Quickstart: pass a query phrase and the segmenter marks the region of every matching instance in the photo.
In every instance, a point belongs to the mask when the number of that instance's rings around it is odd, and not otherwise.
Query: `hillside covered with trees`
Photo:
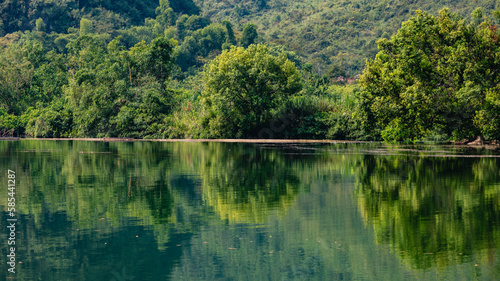
[[[5,0],[0,5],[0,136],[60,137],[202,138],[240,138],[383,139],[388,141],[455,140],[471,139],[500,140],[500,79],[499,4],[495,1],[336,1],[307,0],[301,1],[259,0],[232,1],[130,0],[117,2],[104,0]]]

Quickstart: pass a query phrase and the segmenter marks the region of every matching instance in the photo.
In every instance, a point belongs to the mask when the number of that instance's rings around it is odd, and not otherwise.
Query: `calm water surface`
[[[499,280],[500,274],[500,160],[498,152],[482,149],[424,145],[411,146],[376,144],[269,144],[121,142],[57,141],[22,140],[0,142],[0,246],[1,252],[0,279],[13,280],[335,280]],[[16,171],[16,274],[7,272],[8,202],[7,169]]]

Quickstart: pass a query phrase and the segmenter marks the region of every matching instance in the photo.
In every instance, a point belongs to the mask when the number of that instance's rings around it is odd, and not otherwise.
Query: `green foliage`
[[[43,55],[43,61],[40,62],[39,67],[35,70],[33,78],[33,84],[31,88],[37,102],[41,102],[43,104],[48,104],[62,96],[63,91],[62,89],[64,85],[68,83],[68,78],[69,74],[66,67],[66,59],[64,55],[58,54],[53,50]]]
[[[169,5],[169,1],[167,0],[160,0],[160,4],[156,9],[155,11],[157,16],[156,19],[158,22],[164,26],[170,26],[175,25],[176,17],[174,11]]]
[[[227,30],[223,25],[215,23],[190,33],[184,40],[179,49],[179,54],[176,62],[184,71],[191,67],[199,67],[206,63],[207,59],[212,59],[222,51],[224,45],[228,39]]]
[[[284,127],[282,131],[275,133],[278,138],[295,139],[324,139],[347,140],[355,139],[360,140],[366,140],[367,137],[356,122],[353,113],[357,107],[355,93],[356,87],[349,85],[342,86],[338,85],[333,85],[326,87],[320,92],[316,86],[311,86],[310,83],[315,83],[314,79],[309,78],[306,82],[304,90],[298,95],[290,97],[281,109],[282,113],[280,119],[284,121]]]
[[[92,34],[93,32],[93,25],[92,21],[85,18],[82,18],[80,22],[80,34],[81,36],[86,35]]]
[[[31,94],[31,86],[33,82],[33,77],[35,69],[33,64],[26,56],[34,55],[30,58],[36,63],[37,60],[36,55],[30,52],[23,52],[22,46],[19,42],[15,44],[11,44],[0,53],[0,106],[8,111],[6,113],[18,115],[33,101]]]
[[[437,131],[446,136],[461,139],[467,137],[471,138],[480,135],[480,128],[474,125],[475,114],[484,107],[486,91],[495,86],[500,76],[493,69],[500,68],[497,50],[500,46],[499,36],[496,26],[486,21],[479,24],[468,24],[456,14],[452,14],[447,10],[442,10],[437,18],[420,11],[416,11],[416,16],[405,22],[400,30],[390,39],[382,39],[378,42],[380,50],[375,59],[367,63],[364,73],[360,80],[364,90],[360,96],[365,112],[365,125],[370,128],[374,135],[379,130],[386,141],[415,140],[426,140]],[[481,123],[482,117],[478,117],[477,122]]]
[[[36,31],[40,32],[44,32],[46,31],[46,27],[44,22],[42,18],[38,18],[36,21]]]
[[[227,36],[225,44],[223,46],[224,49],[229,49],[231,45],[236,45],[237,43],[234,33],[233,28],[233,26],[230,21],[226,20],[225,19],[222,23],[225,27]]]
[[[165,2],[170,2],[170,6],[176,13],[189,14],[187,15],[197,14],[201,11],[199,9],[196,5],[192,0],[170,0]]]
[[[93,36],[82,36],[69,47],[74,68],[70,71],[75,73],[65,90],[70,105],[74,112],[74,130],[72,134],[76,136],[94,136],[144,137],[160,133],[156,130],[164,115],[168,113],[170,108],[169,91],[165,86],[174,60],[174,41],[161,37],[154,39],[149,45],[143,42],[139,43],[128,51],[124,50],[119,44],[119,40],[115,39],[106,47]]]
[[[206,127],[208,137],[257,137],[257,130],[272,118],[275,110],[279,108],[288,96],[295,94],[301,89],[300,75],[293,63],[288,60],[284,54],[277,57],[270,55],[267,47],[263,45],[250,45],[248,49],[240,47],[233,47],[229,50],[224,51],[204,68],[204,79],[206,87],[204,94],[204,102],[208,115],[203,123]]]
[[[155,13],[155,9],[158,4],[158,0],[122,0],[118,6],[115,1],[103,0],[66,0],[62,1],[46,0],[6,0],[0,6],[0,17],[4,31],[8,33],[35,29],[39,31],[40,18],[45,24],[46,32],[65,32],[71,27],[76,27],[82,18],[87,18],[94,21],[96,30],[100,30],[114,28],[129,26],[132,24],[137,25],[143,23],[145,18],[153,17]]]
[[[18,0],[6,0],[0,6],[0,17],[3,21],[4,28],[5,32],[10,33],[17,31],[32,30],[36,27],[38,28],[37,20],[41,18],[48,25],[49,29],[48,31],[65,31],[69,27],[75,23],[74,18],[71,14],[71,10],[77,9],[75,1],[57,1],[45,0],[41,1],[27,0],[16,1]]]
[[[17,136],[21,135],[24,131],[24,127],[20,120],[19,116],[8,114],[6,110],[2,108],[0,108],[0,137],[8,137]]]
[[[376,40],[382,37],[388,37],[393,34],[401,27],[401,23],[409,19],[414,11],[418,9],[437,15],[438,11],[448,6],[452,12],[457,12],[471,19],[470,15],[476,8],[481,7],[483,12],[483,16],[490,17],[493,11],[500,8],[496,1],[488,0],[469,1],[463,0],[453,1],[403,0],[381,1],[352,0],[348,1],[299,0],[280,1],[282,0],[262,1],[249,0],[233,1],[209,0],[193,0],[201,9],[201,16],[209,17],[213,21],[221,21],[227,18],[240,29],[248,22],[256,23],[261,36],[265,42],[280,44],[288,44],[292,50],[301,56],[306,57],[305,61],[314,65],[316,73],[322,76],[328,71],[331,65],[336,65],[340,62],[337,56],[341,51],[345,55],[344,66],[347,76],[352,77],[362,72],[366,60],[374,57],[377,52]]]
[[[166,89],[157,81],[149,81],[140,87],[136,87],[131,90],[132,99],[121,107],[116,115],[110,118],[110,123],[114,125],[115,129],[114,135],[118,137],[151,138],[161,138],[164,129],[163,126],[164,119],[171,109],[171,94],[170,90]]]
[[[296,95],[289,98],[284,105],[282,110],[281,117],[273,123],[279,123],[279,125],[273,125],[279,129],[274,132],[274,137],[278,138],[299,139],[325,139],[329,128],[327,123],[328,115],[331,111],[330,98],[313,95]],[[284,130],[279,130],[282,126]]]
[[[246,48],[247,47],[252,44],[257,43],[256,41],[258,36],[257,31],[257,27],[256,25],[252,23],[247,23],[243,29],[242,36],[240,40],[240,45]]]
[[[474,120],[474,125],[480,130],[481,134],[485,139],[489,139],[498,140],[500,139],[500,85],[498,85],[494,88],[486,90],[484,104],[481,110],[476,113]]]
[[[47,138],[56,137],[56,138],[63,137],[68,137],[71,130],[73,117],[71,109],[67,107],[63,100],[57,100],[48,107],[37,109],[30,108],[21,117],[26,123],[26,135],[32,137],[49,137]]]
[[[422,13],[405,24],[395,36],[390,36],[409,15],[411,7],[423,7],[435,14],[439,5],[425,1],[366,2],[361,0],[333,3],[315,0],[297,1],[211,1],[126,0],[117,5],[108,0],[51,1],[9,0],[0,5],[0,33],[10,33],[0,38],[0,106],[12,120],[19,120],[15,134],[81,136],[186,137],[258,137],[260,131],[280,122],[286,126],[272,135],[278,138],[308,138],[414,140],[443,140],[481,137],[487,140],[499,139],[498,116],[498,42],[497,19],[489,18],[495,6],[485,0],[476,4],[448,3],[453,11],[465,11],[472,15],[463,20],[457,15],[443,12],[437,17]],[[200,78],[203,65],[205,77],[210,77],[209,66],[219,63],[222,51],[232,52],[232,46],[250,47],[256,43],[266,43],[267,55],[295,65],[301,74],[301,89],[284,89],[286,95],[269,85],[284,83],[283,71],[265,59],[247,59],[258,65],[250,67],[250,62],[235,63],[231,74],[217,78],[230,80],[218,84],[231,86],[213,91],[247,95],[245,85],[255,100],[217,98],[206,89],[217,87]],[[72,118],[69,126],[50,125],[54,118],[49,108],[56,104],[65,106]],[[373,57],[377,51],[375,40],[380,37],[381,54],[367,65],[361,88],[343,85],[354,83],[353,76],[360,72],[366,58]],[[53,126],[65,128],[66,132],[57,131]],[[235,75],[244,80],[234,82]],[[12,34],[17,30],[30,30]]]
[[[231,21],[239,31],[249,22],[256,23],[262,37],[268,43],[287,44],[300,55],[306,57],[308,62],[318,66],[315,70],[321,76],[329,70],[331,65],[339,65],[339,52],[347,55],[343,68],[350,77],[360,73],[367,58],[373,58],[377,51],[375,41],[381,37],[387,37],[400,27],[400,23],[408,19],[414,10],[421,9],[434,14],[445,6],[450,7],[451,11],[469,15],[477,8],[476,18],[483,16],[489,17],[498,6],[489,0],[469,1],[449,1],[443,2],[418,0],[410,2],[399,0],[389,2],[357,0],[333,2],[313,0],[299,1],[268,1],[260,0],[228,1],[212,0],[206,1],[196,0],[192,1],[178,0],[124,0],[118,5],[110,0],[70,0],[64,1],[42,0],[24,0],[20,1],[6,0],[0,8],[0,27],[6,33],[36,29],[36,21],[41,18],[46,26],[46,32],[67,32],[69,28],[78,27],[81,19],[86,18],[93,21],[95,32],[112,34],[118,32],[124,35],[124,31],[144,23],[145,19],[155,18],[162,30],[157,34],[163,34],[163,29],[169,26],[174,26],[179,15],[198,15],[205,21],[220,22],[227,20]],[[126,45],[130,47],[143,40],[148,41],[144,37]]]
[[[158,81],[163,82],[166,80],[172,70],[174,57],[175,57],[174,50],[176,43],[174,40],[163,37],[158,37],[152,41],[149,45],[146,45],[144,41],[131,48],[130,53],[131,76],[134,77],[146,75],[155,77]]]

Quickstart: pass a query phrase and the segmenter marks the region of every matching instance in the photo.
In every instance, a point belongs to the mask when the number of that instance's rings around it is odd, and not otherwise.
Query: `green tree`
[[[226,30],[227,38],[226,36],[226,41],[223,47],[225,49],[229,49],[231,45],[236,45],[237,43],[234,33],[233,26],[230,21],[226,20],[225,20],[221,23],[225,26]]]
[[[240,45],[246,48],[247,47],[252,44],[256,43],[257,38],[258,36],[257,29],[257,25],[252,23],[249,23],[244,26],[244,28],[242,32],[242,36],[240,41]]]
[[[482,109],[477,112],[475,116],[474,123],[479,129],[481,133],[481,135],[488,139],[500,140],[500,84],[494,88],[487,91],[486,92],[484,103]]]
[[[36,109],[30,108],[20,117],[26,122],[26,127],[25,131],[26,135],[33,137],[67,137],[71,131],[73,116],[72,108],[67,105],[63,99],[56,99],[47,107],[40,108]]]
[[[204,77],[205,85],[204,100],[208,113],[204,121],[209,137],[257,137],[257,130],[266,122],[270,120],[277,109],[287,97],[296,93],[301,90],[301,78],[293,63],[288,60],[283,54],[278,57],[270,55],[268,46],[260,45],[250,45],[248,49],[241,47],[234,47],[225,51],[206,66],[204,70]]]
[[[182,15],[177,19],[176,24],[177,31],[176,34],[176,38],[180,40],[183,40],[187,33],[186,24],[187,19],[188,21],[189,16],[187,15]]]
[[[129,74],[135,77],[142,77],[146,75],[149,75],[157,79],[162,83],[169,76],[173,66],[173,62],[175,58],[174,48],[176,44],[175,40],[170,40],[164,37],[159,37],[155,39],[148,45],[143,41],[132,48],[129,53],[130,57],[131,73]]]
[[[93,33],[93,24],[91,20],[84,18],[82,18],[80,22],[80,35],[87,35]]]
[[[42,18],[38,18],[36,21],[36,31],[41,32],[45,32],[46,30],[45,24]]]
[[[462,18],[444,9],[435,17],[418,10],[415,16],[403,24],[400,30],[389,39],[381,39],[378,43],[380,50],[375,59],[368,62],[360,81],[363,88],[360,97],[365,113],[364,125],[377,135],[379,131],[385,140],[399,140],[440,139],[474,137],[481,135],[481,129],[473,124],[477,112],[484,108],[485,93],[499,82],[500,74],[495,70],[500,68],[500,62],[497,51],[500,46],[499,34],[496,26],[489,22],[467,24]]]
[[[156,9],[157,21],[164,26],[170,26],[175,25],[176,17],[176,16],[173,9],[168,5],[170,5],[168,0],[159,0],[159,5]]]
[[[182,69],[182,70],[186,70],[190,67],[197,66],[201,66],[208,59],[213,58],[220,53],[226,41],[226,29],[220,24],[214,23],[193,32],[185,38],[183,43],[180,47],[177,62]]]
[[[33,78],[35,67],[32,62],[25,57],[35,53],[39,53],[40,48],[43,49],[39,43],[28,42],[23,46],[22,44],[18,43],[11,44],[0,53],[0,107],[4,108],[9,114],[19,115],[29,106],[30,102],[33,102],[30,89],[33,82]],[[33,43],[33,52],[22,52]],[[32,57],[33,62],[38,61],[35,55]]]
[[[154,39],[149,45],[144,42],[139,43],[128,51],[119,44],[119,39],[115,39],[106,46],[94,36],[85,35],[80,37],[69,45],[71,73],[74,73],[65,89],[68,104],[73,110],[73,136],[90,136],[94,137],[103,136],[136,137],[142,138],[150,136],[158,136],[162,120],[169,112],[171,101],[171,92],[166,86],[166,82],[171,70],[174,57],[173,49],[175,45],[175,41],[160,37]]]

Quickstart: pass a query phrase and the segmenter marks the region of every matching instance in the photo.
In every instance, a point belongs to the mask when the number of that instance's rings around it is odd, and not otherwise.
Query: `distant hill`
[[[18,31],[35,30],[37,20],[43,19],[45,32],[69,33],[75,31],[70,28],[78,28],[82,18],[93,20],[95,32],[109,34],[113,37],[125,33],[117,31],[137,26],[148,25],[147,18],[157,18],[157,8],[161,2],[167,7],[171,7],[176,17],[172,22],[175,29],[179,28],[179,19],[185,15],[197,15],[214,23],[229,20],[234,26],[237,38],[247,22],[257,24],[260,41],[286,46],[286,49],[296,52],[304,63],[309,63],[317,74],[333,77],[342,76],[352,77],[362,72],[366,59],[373,58],[378,51],[376,41],[382,37],[389,37],[418,9],[437,15],[438,11],[445,7],[449,7],[451,12],[457,12],[467,19],[475,8],[482,7],[485,16],[490,16],[493,11],[500,8],[500,1],[494,0],[459,1],[389,0],[379,1],[355,0],[240,0],[123,0],[119,1],[105,0],[2,0],[0,4],[0,36]],[[150,24],[148,36],[142,36],[150,39],[155,29]],[[176,36],[181,46],[184,38]],[[141,37],[141,31],[137,31],[134,36]]]
[[[48,32],[54,31],[59,33],[63,33],[67,32],[69,27],[77,27],[80,20],[83,17],[98,21],[115,29],[144,24],[146,18],[155,18],[155,10],[159,5],[159,0],[122,0],[118,1],[108,0],[0,0],[0,36],[6,33],[35,29],[36,20],[40,18],[45,22],[47,31]],[[170,5],[176,13],[191,14],[199,13],[199,9],[192,1],[180,0],[170,0]]]
[[[377,52],[376,40],[381,37],[389,37],[400,27],[402,22],[407,20],[413,15],[414,11],[419,9],[435,15],[443,8],[448,7],[451,12],[459,12],[464,18],[469,18],[472,11],[478,7],[482,8],[485,16],[489,16],[493,10],[500,8],[500,1],[492,0],[460,1],[452,0],[431,1],[425,0],[380,0],[376,1],[358,0],[247,0],[240,1],[228,0],[193,0],[201,8],[201,15],[216,21],[228,19],[238,27],[248,22],[252,22],[258,25],[258,31],[263,37],[265,41],[281,44],[287,44],[289,48],[304,56],[306,61],[315,66],[318,73],[336,75],[345,70],[350,77],[361,72],[367,58],[372,58]]]

